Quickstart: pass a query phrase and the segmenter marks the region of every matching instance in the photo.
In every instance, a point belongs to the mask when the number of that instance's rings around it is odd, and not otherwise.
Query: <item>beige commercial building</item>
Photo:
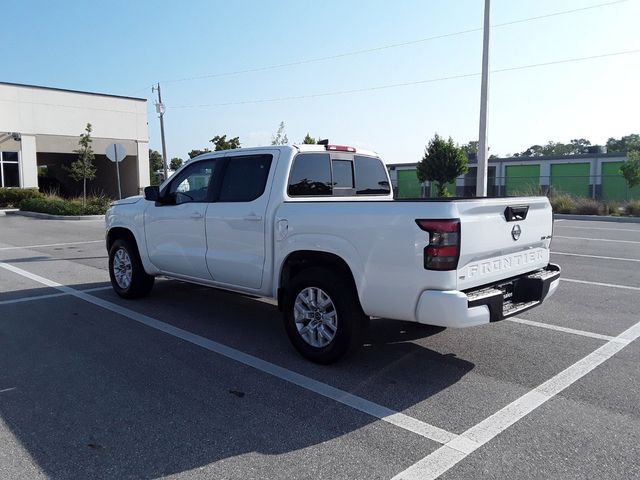
[[[117,198],[116,165],[105,156],[106,147],[114,142],[124,145],[127,155],[120,165],[122,196],[137,195],[149,182],[147,107],[146,99],[77,91],[54,88],[0,82],[0,187],[37,187],[45,191],[56,191],[63,195],[76,195],[80,190],[81,186],[69,178],[68,167],[77,157],[78,141],[88,122],[92,125],[93,149],[96,155],[94,164],[97,168],[96,178],[88,183],[89,192],[106,194]]]

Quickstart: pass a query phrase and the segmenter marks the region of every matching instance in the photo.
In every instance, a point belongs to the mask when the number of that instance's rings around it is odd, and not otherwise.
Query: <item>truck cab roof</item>
[[[197,156],[192,160],[199,159],[210,158],[218,156],[224,156],[231,152],[236,153],[248,153],[269,150],[275,150],[298,153],[307,152],[340,152],[356,154],[375,157],[379,158],[379,154],[373,151],[349,146],[335,145],[299,144],[294,144],[290,145],[270,145],[251,147],[242,147],[237,149],[209,152]]]

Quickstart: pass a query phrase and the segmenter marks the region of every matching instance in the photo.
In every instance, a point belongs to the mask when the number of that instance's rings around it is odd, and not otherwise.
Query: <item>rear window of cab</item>
[[[295,197],[339,196],[387,195],[391,192],[385,165],[378,158],[362,155],[354,155],[352,159],[336,158],[332,159],[330,153],[301,153],[296,156],[291,169],[288,186],[288,196]]]

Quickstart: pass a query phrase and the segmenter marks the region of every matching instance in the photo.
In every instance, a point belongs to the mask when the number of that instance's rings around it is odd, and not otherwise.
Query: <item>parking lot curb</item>
[[[8,213],[14,212],[19,210],[17,209],[0,209],[0,216],[4,216]]]
[[[593,221],[607,222],[620,223],[640,223],[640,217],[609,216],[587,215],[561,214],[554,214],[554,219],[572,220]]]
[[[36,212],[32,212],[15,210],[5,211],[5,215],[14,215],[37,218],[41,219],[54,220],[104,220],[105,216],[103,215],[90,215],[74,216],[54,215]]]

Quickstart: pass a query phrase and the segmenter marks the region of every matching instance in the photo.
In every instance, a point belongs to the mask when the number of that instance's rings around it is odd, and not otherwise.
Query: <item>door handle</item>
[[[248,221],[260,221],[262,220],[262,216],[261,216],[253,214],[252,215],[248,215],[243,217],[243,220]]]
[[[190,216],[190,218],[195,219],[199,219],[203,218],[203,214],[199,212],[193,212]]]

